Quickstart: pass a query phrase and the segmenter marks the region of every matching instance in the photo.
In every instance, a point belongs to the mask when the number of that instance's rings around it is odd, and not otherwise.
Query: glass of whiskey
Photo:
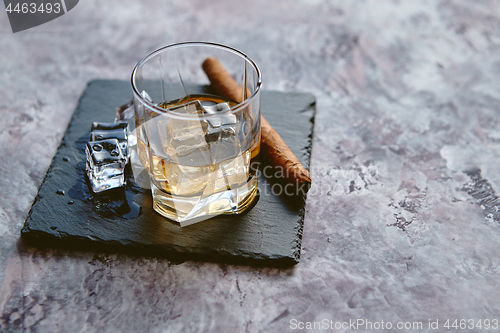
[[[238,50],[219,44],[200,42],[189,42],[170,45],[156,50],[141,60],[133,71],[131,80],[134,97],[134,106],[138,156],[141,163],[149,173],[153,200],[153,209],[160,214],[185,226],[222,214],[241,214],[250,209],[258,198],[256,167],[260,148],[260,107],[261,73],[254,61]],[[228,95],[210,83],[202,67],[205,60],[214,56],[224,67],[238,85],[236,92]]]

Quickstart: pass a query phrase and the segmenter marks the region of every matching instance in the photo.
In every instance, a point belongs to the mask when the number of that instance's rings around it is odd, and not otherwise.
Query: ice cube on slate
[[[91,127],[91,130],[89,140],[92,141],[99,141],[107,139],[118,139],[120,147],[127,161],[129,157],[128,140],[128,135],[127,131],[128,123],[126,122],[102,123],[94,122]]]
[[[127,121],[134,118],[134,109],[133,102],[131,99],[131,101],[115,109],[115,118],[114,123],[123,122],[121,121],[129,122]]]
[[[124,168],[127,162],[118,139],[104,139],[97,141],[89,141],[86,146],[86,153],[87,159],[86,170],[93,192],[98,193],[106,190],[123,186],[124,182]]]
[[[131,154],[132,146],[136,145],[135,124],[135,114],[133,101],[130,102],[117,108],[115,114],[115,118],[114,123],[127,123],[127,131],[126,131],[128,139],[128,151],[129,159]]]

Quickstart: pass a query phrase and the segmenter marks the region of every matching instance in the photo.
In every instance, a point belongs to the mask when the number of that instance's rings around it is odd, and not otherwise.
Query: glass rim
[[[139,61],[134,68],[131,75],[131,83],[133,92],[136,98],[147,108],[159,114],[167,114],[176,118],[189,119],[196,118],[200,119],[219,117],[220,115],[231,114],[235,113],[249,106],[258,96],[262,86],[261,73],[259,68],[253,60],[241,51],[226,45],[210,42],[181,42],[164,46],[153,51]],[[250,96],[240,103],[226,110],[213,114],[194,115],[177,112],[170,109],[164,109],[144,98],[139,92],[136,85],[136,74],[139,68],[156,56],[171,49],[181,48],[191,46],[207,46],[228,51],[239,56],[251,65],[255,70],[257,74],[257,79],[255,91]]]

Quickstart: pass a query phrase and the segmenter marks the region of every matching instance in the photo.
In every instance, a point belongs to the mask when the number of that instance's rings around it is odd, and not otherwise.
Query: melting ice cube
[[[162,144],[162,148],[167,152],[169,157],[173,162],[184,165],[193,166],[198,166],[212,164],[208,152],[208,145],[205,137],[207,126],[206,122],[197,117],[197,115],[202,115],[204,111],[199,101],[197,100],[179,106],[168,108],[178,113],[193,115],[188,119],[181,119],[173,117],[162,116],[158,116],[152,119],[156,120],[157,128]]]
[[[230,105],[226,102],[223,103],[215,104],[202,103],[205,113],[212,115],[208,117],[206,139],[209,143],[211,156],[214,162],[219,162],[237,156],[240,152],[240,143],[237,136],[236,137],[238,123],[236,114],[228,114],[224,112],[230,109]]]
[[[237,124],[236,116],[233,114],[226,114],[215,117],[210,117],[208,120],[209,125],[213,128],[218,128],[223,125]],[[227,102],[222,103],[211,105],[202,104],[204,111],[208,114],[217,114],[221,112],[229,110],[231,108]]]
[[[127,131],[128,123],[126,122],[104,123],[100,123],[94,122],[91,127],[91,130],[89,140],[92,141],[99,141],[107,139],[118,139],[120,147],[125,157],[128,159],[129,155],[128,146],[128,135]]]
[[[86,154],[87,158],[86,171],[93,191],[97,193],[106,190],[122,186],[124,182],[124,168],[127,162],[127,160],[121,148],[120,140],[116,139],[103,139],[98,141],[89,141],[86,146]]]
[[[206,127],[205,122],[194,116],[193,119],[181,119],[171,118],[169,125],[169,134],[173,138],[177,140],[181,140],[194,137],[195,136],[199,136],[204,134],[204,127]],[[168,108],[170,110],[179,113],[196,116],[197,115],[202,115],[204,110],[199,101],[195,100],[182,105]]]

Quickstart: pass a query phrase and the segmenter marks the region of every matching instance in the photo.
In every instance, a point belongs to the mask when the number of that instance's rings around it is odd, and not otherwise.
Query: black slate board
[[[136,187],[128,171],[126,188],[106,192],[102,195],[92,195],[85,178],[85,144],[88,139],[91,122],[113,122],[116,107],[126,103],[131,99],[131,88],[128,82],[113,80],[96,80],[90,82],[83,94],[76,110],[34,202],[21,233],[24,243],[29,246],[51,246],[98,251],[126,252],[144,255],[163,256],[175,261],[192,260],[204,260],[228,263],[279,266],[293,265],[299,261],[304,216],[305,196],[273,195],[272,190],[276,180],[261,175],[259,181],[260,199],[252,210],[241,216],[221,216],[182,228],[177,223],[167,220],[152,210],[151,191]],[[263,91],[261,109],[264,116],[279,133],[305,166],[309,165],[315,99],[313,95],[305,93],[286,93],[271,91]]]

